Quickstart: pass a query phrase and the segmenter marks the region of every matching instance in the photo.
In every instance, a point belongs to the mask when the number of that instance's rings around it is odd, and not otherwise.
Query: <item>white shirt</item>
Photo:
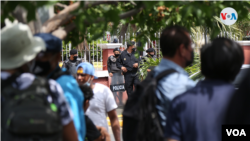
[[[105,127],[109,132],[108,127],[107,121],[106,119],[107,113],[117,108],[117,105],[114,98],[113,94],[110,89],[106,86],[98,83],[96,83],[94,88],[93,91],[94,95],[92,99],[90,101],[90,105],[86,113],[93,122],[95,125]]]

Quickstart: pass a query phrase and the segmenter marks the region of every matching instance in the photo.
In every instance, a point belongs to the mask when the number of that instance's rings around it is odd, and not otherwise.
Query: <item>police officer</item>
[[[116,63],[117,60],[120,55],[121,51],[117,48],[116,47],[113,51],[114,55],[112,55],[108,58],[107,63],[109,75],[111,78],[113,75],[113,73],[116,73],[121,71],[121,69],[117,68]]]
[[[153,58],[157,58],[155,54],[155,50],[153,48],[149,48],[147,51],[146,49],[147,55],[143,57]]]
[[[75,78],[76,75],[76,69],[77,65],[81,63],[82,61],[79,59],[78,58],[77,50],[76,49],[72,49],[70,52],[70,56],[69,60],[66,60],[63,65],[62,67],[66,68]]]
[[[127,92],[128,96],[130,96],[132,94],[133,90],[133,86],[139,83],[139,80],[137,74],[139,62],[139,58],[138,60],[135,56],[135,50],[134,43],[128,43],[127,45],[127,49],[122,52],[120,56],[117,60],[117,64],[116,62],[117,68],[121,69],[124,75],[125,81],[125,88]]]
[[[147,54],[146,56],[142,57],[143,64],[144,63],[146,62],[146,58],[150,58],[154,59],[158,57],[155,55],[155,50],[152,48],[150,48],[146,50]],[[155,67],[151,67],[147,69],[147,72],[149,72]]]
[[[114,55],[112,55],[108,58],[107,63],[109,76],[111,77],[111,85],[122,84],[124,83],[124,77],[121,73],[121,69],[117,68],[117,67],[116,63],[118,58],[120,55],[121,51],[117,48],[116,47],[113,51]],[[118,97],[119,101],[119,103],[117,103],[118,106],[122,106],[123,105],[122,100],[122,94],[124,94],[120,91],[118,92],[114,92],[112,93],[116,96],[114,97]]]

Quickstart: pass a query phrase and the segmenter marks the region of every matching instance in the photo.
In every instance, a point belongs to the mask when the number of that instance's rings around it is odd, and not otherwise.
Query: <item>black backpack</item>
[[[19,75],[15,74],[6,80],[1,80],[1,87],[2,85],[1,94],[1,99],[2,103],[1,112],[2,117],[1,120],[1,137],[2,141],[62,141],[62,128],[61,119],[57,108],[53,101],[56,98],[51,93],[50,87],[47,79],[36,77],[30,86],[24,90],[20,90],[12,86],[16,79]],[[49,103],[47,99],[49,95],[52,97],[52,103]]]
[[[153,77],[154,72],[149,73],[145,80],[143,80],[140,84],[136,85],[135,90],[132,94],[128,99],[124,108],[123,115],[123,137],[124,141],[163,141],[164,139],[163,128],[160,123],[158,112],[156,108],[156,104],[158,103],[158,99],[156,95],[157,84],[160,79],[176,71],[172,69],[164,71],[155,77]],[[170,100],[165,96],[161,93],[162,97],[166,102],[166,104],[170,103]]]

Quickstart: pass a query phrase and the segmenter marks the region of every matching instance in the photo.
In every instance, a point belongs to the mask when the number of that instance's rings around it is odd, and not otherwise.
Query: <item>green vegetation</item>
[[[137,42],[139,40],[144,44],[147,40],[147,36],[152,40],[157,40],[154,34],[159,32],[167,25],[174,25],[176,24],[181,25],[189,29],[192,27],[202,26],[211,30],[210,35],[212,39],[220,33],[220,29],[216,23],[214,16],[219,16],[221,10],[227,7],[232,7],[238,12],[238,22],[242,22],[247,29],[244,21],[248,20],[248,15],[250,7],[250,1],[128,1],[124,2],[110,1],[71,1],[67,2],[57,1],[49,2],[51,1],[1,1],[1,22],[3,22],[5,18],[10,18],[12,21],[14,17],[21,21],[23,19],[17,18],[18,13],[13,12],[18,5],[26,9],[28,13],[23,22],[27,23],[32,20],[36,19],[36,12],[37,8],[47,5],[54,5],[57,3],[61,3],[67,6],[60,8],[61,12],[55,14],[57,15],[51,18],[41,26],[44,28],[44,32],[53,32],[65,40],[66,44],[71,41],[74,46],[84,41],[85,38],[88,42],[98,39],[103,36],[103,32],[109,29],[114,33],[120,25],[130,24],[135,26],[141,34],[136,37]],[[90,38],[85,34],[89,33],[94,36]],[[59,29],[59,27],[64,27],[64,29]]]

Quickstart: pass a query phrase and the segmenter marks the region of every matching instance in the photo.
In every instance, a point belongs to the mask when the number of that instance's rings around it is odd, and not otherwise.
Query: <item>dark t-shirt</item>
[[[85,115],[86,127],[87,131],[86,132],[86,137],[85,141],[93,141],[101,136],[100,132],[96,127],[89,117]]]
[[[235,90],[233,85],[224,81],[218,80],[205,80],[198,83],[197,86],[189,90],[183,94],[176,97],[172,102],[170,107],[167,121],[166,132],[167,138],[170,138],[182,141],[221,141],[221,129],[226,111],[231,97]]]

